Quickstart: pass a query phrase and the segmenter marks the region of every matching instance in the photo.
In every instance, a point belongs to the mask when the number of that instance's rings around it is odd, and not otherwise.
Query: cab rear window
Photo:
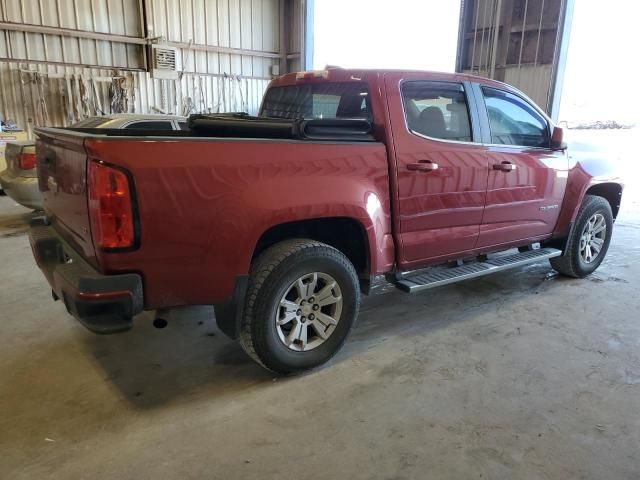
[[[260,115],[264,117],[292,119],[315,119],[322,118],[326,119],[341,118],[361,118],[371,120],[370,96],[366,85],[352,82],[324,83],[297,85],[270,88],[266,93]]]

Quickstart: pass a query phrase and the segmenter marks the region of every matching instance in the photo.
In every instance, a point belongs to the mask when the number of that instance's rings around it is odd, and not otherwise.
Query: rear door
[[[474,84],[474,89],[485,108],[480,110],[480,117],[487,127],[484,140],[486,144],[489,164],[486,204],[477,247],[498,245],[545,236],[552,232],[557,221],[567,182],[568,159],[565,151],[555,151],[550,149],[551,124],[534,104],[524,97],[508,91]]]
[[[386,75],[385,80],[395,151],[400,248],[398,261],[403,270],[442,258],[453,257],[474,247],[478,238],[485,201],[488,167],[485,147],[480,143],[479,123],[470,84],[451,80],[447,77],[395,73]]]

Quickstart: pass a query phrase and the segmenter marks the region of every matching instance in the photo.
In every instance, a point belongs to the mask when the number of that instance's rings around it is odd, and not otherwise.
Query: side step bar
[[[537,262],[541,260],[553,258],[561,255],[563,251],[552,248],[541,248],[536,250],[531,250],[515,254],[498,256],[482,262],[476,262],[451,268],[444,267],[440,268],[435,268],[430,271],[408,275],[394,283],[397,288],[408,293],[414,293],[436,287],[482,276],[501,271]]]

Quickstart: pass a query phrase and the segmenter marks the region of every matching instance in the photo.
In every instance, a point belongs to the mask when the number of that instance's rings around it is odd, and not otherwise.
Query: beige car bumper
[[[28,208],[41,211],[43,202],[41,193],[38,187],[38,179],[35,177],[28,177],[18,176],[6,170],[0,173],[0,183],[5,193],[16,202]]]

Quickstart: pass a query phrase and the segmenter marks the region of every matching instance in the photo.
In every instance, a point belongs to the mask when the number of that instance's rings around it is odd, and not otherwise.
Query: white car
[[[28,208],[36,210],[42,209],[42,197],[38,187],[36,167],[35,141],[7,142],[5,154],[7,166],[6,170],[0,172],[0,184],[5,193],[16,202]],[[144,114],[113,114],[104,116],[90,117],[75,124],[68,128],[130,129],[157,130],[187,130],[186,118],[181,116]]]

